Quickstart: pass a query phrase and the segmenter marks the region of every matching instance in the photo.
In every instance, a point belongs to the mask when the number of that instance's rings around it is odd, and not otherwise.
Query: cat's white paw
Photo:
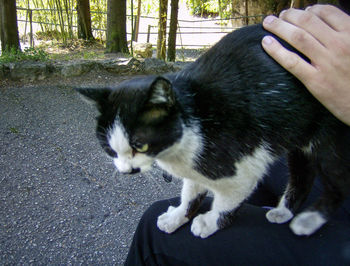
[[[266,217],[269,222],[273,223],[277,223],[279,224],[284,223],[288,221],[293,217],[293,213],[288,209],[285,207],[279,207],[272,209],[266,213]]]
[[[213,214],[210,210],[209,212],[199,215],[196,217],[194,219],[191,226],[191,230],[194,235],[198,237],[205,238],[215,233],[219,228],[217,224],[217,215],[213,215]]]
[[[185,216],[185,212],[182,208],[170,206],[167,211],[158,217],[157,224],[158,228],[162,231],[170,234],[177,230],[180,227],[184,224],[188,222],[190,220],[186,217]]]
[[[321,226],[327,222],[327,220],[321,216],[319,212],[313,211],[309,211],[301,213],[294,218],[290,224],[290,227],[293,232],[297,235],[310,235],[317,231]]]

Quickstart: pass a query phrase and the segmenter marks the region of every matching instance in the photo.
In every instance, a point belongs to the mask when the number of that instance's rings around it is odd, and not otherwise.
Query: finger
[[[277,40],[270,36],[265,36],[262,41],[262,45],[265,51],[284,68],[299,79],[302,82],[306,81],[316,73],[316,69],[310,64],[303,59],[295,53],[290,51],[281,45]]]
[[[331,44],[334,39],[337,32],[333,31],[335,30],[327,24],[320,18],[314,13],[298,9],[289,9],[284,11],[280,14],[279,18],[292,24],[304,30],[309,33],[324,46],[327,47]]]
[[[316,15],[336,31],[349,31],[350,29],[350,16],[345,13],[339,9],[333,6],[329,5],[313,5],[315,6],[308,7],[306,11],[311,12]]]
[[[326,48],[316,39],[310,34],[303,29],[296,26],[287,22],[272,16],[268,16],[268,17],[264,19],[263,24],[264,28],[269,31],[273,33],[282,39],[286,41],[296,49],[302,53],[312,61],[316,61],[326,53]]]

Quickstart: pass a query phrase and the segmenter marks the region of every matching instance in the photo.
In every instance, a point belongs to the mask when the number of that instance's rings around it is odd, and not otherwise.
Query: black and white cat
[[[268,33],[259,25],[244,28],[229,34],[196,61],[180,72],[161,76],[148,76],[123,82],[113,89],[105,88],[101,89],[83,88],[77,90],[96,104],[100,114],[98,118],[97,137],[107,153],[114,158],[114,163],[120,172],[128,174],[149,170],[154,161],[169,174],[184,179],[180,206],[170,208],[158,218],[157,224],[160,230],[171,233],[193,218],[191,230],[194,235],[205,238],[230,224],[236,210],[254,190],[258,183],[267,172],[270,165],[282,155],[288,153],[290,172],[290,180],[278,206],[267,213],[267,219],[274,223],[284,223],[292,218],[308,194],[317,173],[325,183],[323,196],[313,205],[296,216],[289,225],[296,235],[310,235],[322,226],[350,192],[350,128],[335,118],[316,100],[301,83],[266,54],[261,47],[261,39]],[[209,189],[214,197],[211,210],[196,217],[196,211]],[[294,51],[290,46],[281,40],[284,45]]]

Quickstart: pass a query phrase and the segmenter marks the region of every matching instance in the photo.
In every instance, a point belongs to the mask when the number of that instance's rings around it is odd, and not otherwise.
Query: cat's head
[[[135,173],[150,169],[155,159],[163,153],[181,138],[182,134],[182,124],[175,94],[170,81],[164,77],[156,76],[149,76],[142,78],[138,78],[121,83],[118,87],[113,89],[107,88],[91,89],[93,88],[78,88],[77,91],[81,93],[86,99],[95,104],[99,112],[97,119],[97,127],[96,132],[100,143],[103,148],[109,155],[113,157],[114,163],[118,170],[122,173]]]

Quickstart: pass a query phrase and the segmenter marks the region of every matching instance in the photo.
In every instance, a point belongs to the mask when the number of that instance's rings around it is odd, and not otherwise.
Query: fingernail
[[[262,42],[266,45],[270,45],[273,41],[271,37],[269,36],[265,36],[262,40]]]
[[[275,17],[273,16],[267,16],[264,20],[264,24],[271,24],[275,19]]]

